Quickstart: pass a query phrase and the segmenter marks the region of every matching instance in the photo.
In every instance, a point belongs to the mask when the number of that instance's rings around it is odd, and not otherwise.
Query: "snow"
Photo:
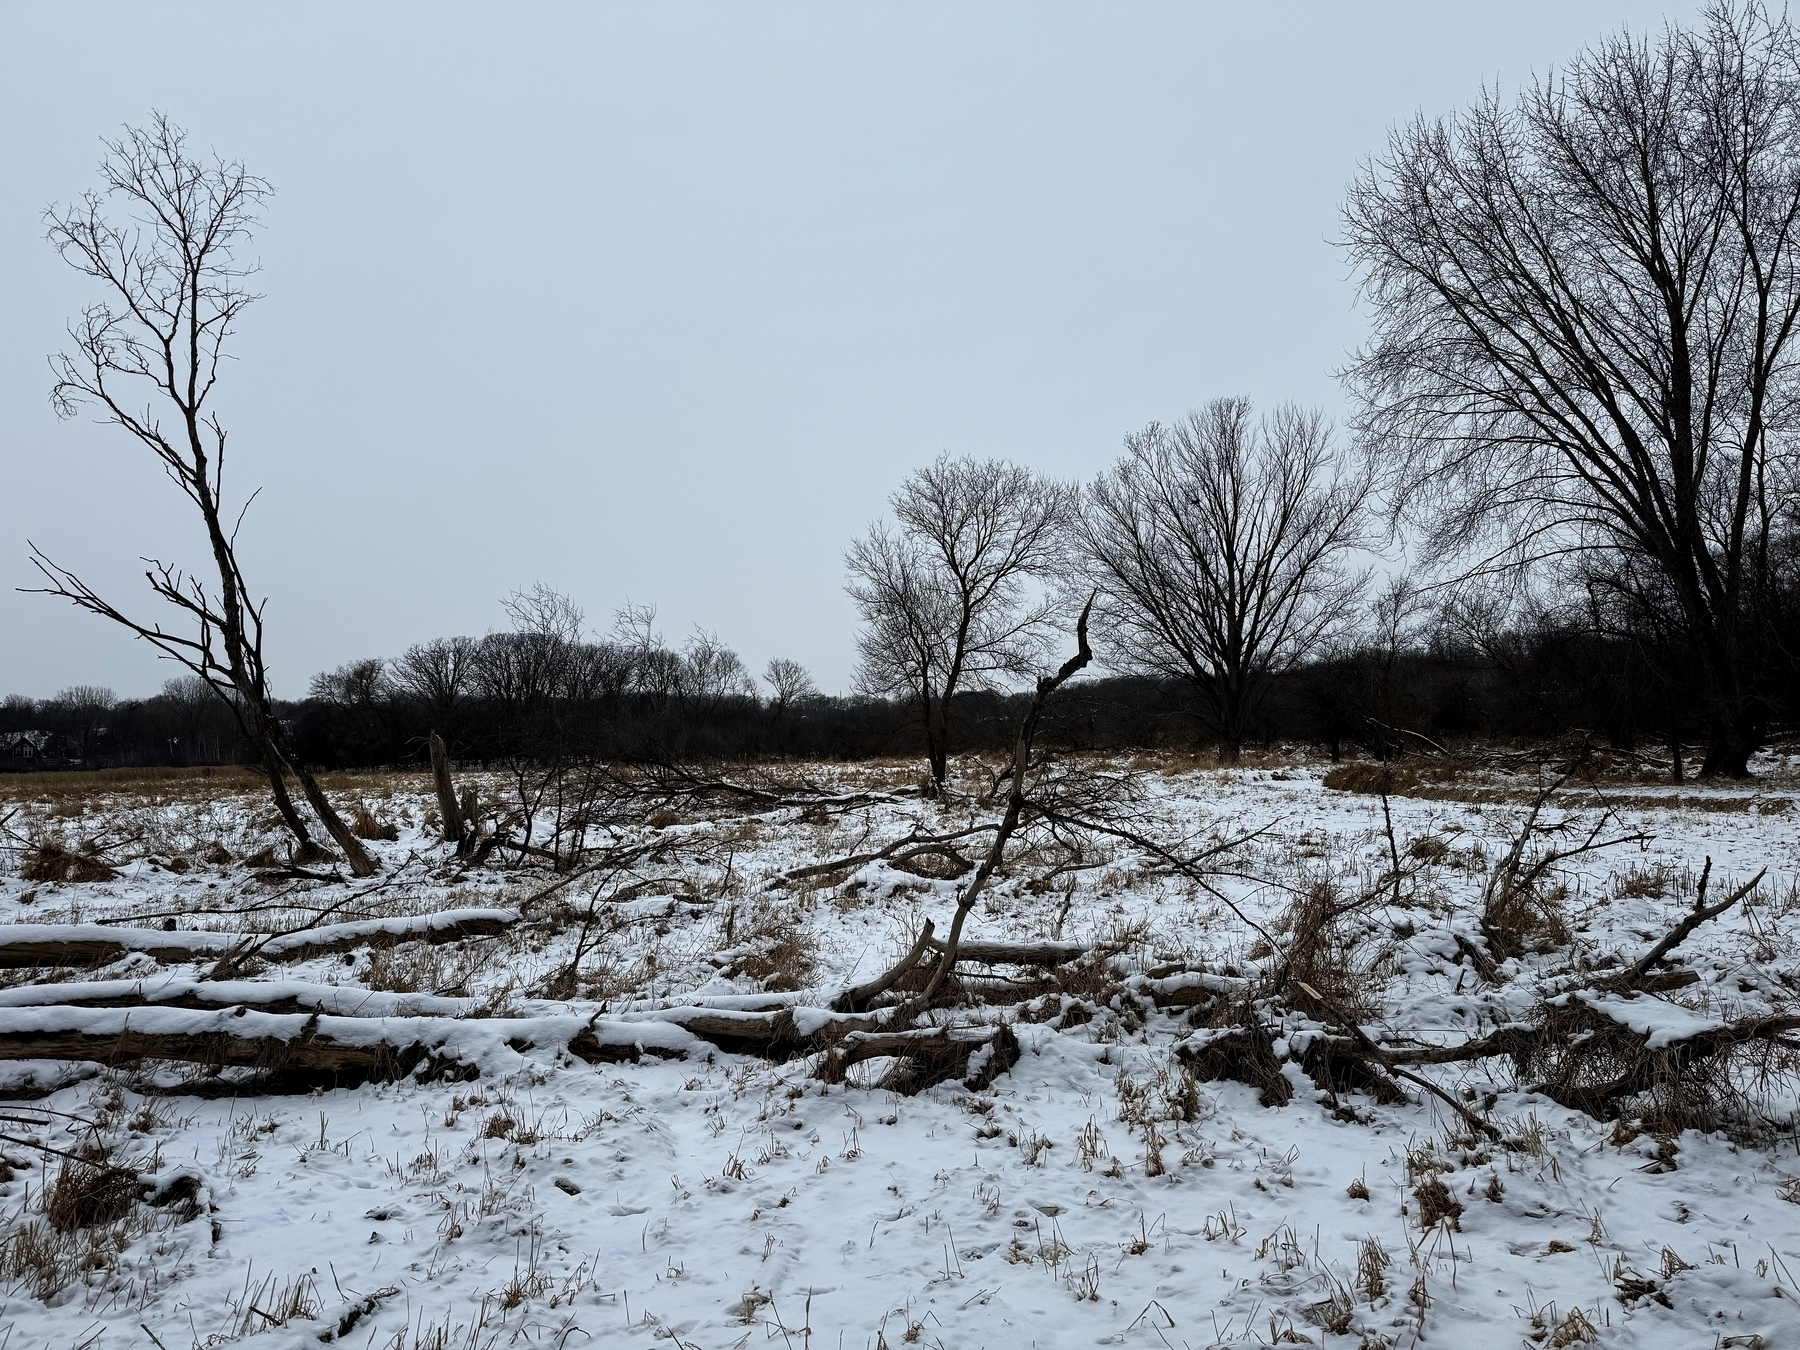
[[[1584,1004],[1638,1033],[1647,1035],[1647,1046],[1652,1049],[1666,1048],[1672,1044],[1727,1025],[1723,1019],[1701,1015],[1688,1008],[1651,995],[1628,997],[1614,993],[1602,994],[1585,993],[1577,996]]]
[[[246,1071],[119,1071],[39,1062],[0,1064],[0,1096],[62,1084],[49,1097],[0,1105],[8,1133],[68,1148],[84,1130],[37,1107],[98,1120],[115,1153],[168,1187],[190,1175],[210,1209],[192,1222],[158,1208],[112,1268],[89,1270],[48,1300],[16,1273],[0,1276],[0,1345],[162,1345],[168,1350],[310,1346],[366,1302],[344,1340],[360,1350],[702,1346],[1208,1346],[1302,1335],[1319,1345],[1412,1345],[1422,1325],[1424,1346],[1550,1344],[1538,1327],[1580,1308],[1609,1348],[1800,1344],[1800,1155],[1690,1131],[1670,1141],[1631,1137],[1525,1090],[1504,1061],[1432,1071],[1445,1090],[1485,1098],[1514,1147],[1476,1146],[1434,1100],[1387,1107],[1350,1093],[1341,1112],[1290,1062],[1291,1104],[1269,1109],[1242,1083],[1201,1083],[1193,1119],[1180,1118],[1174,1045],[1214,1034],[1122,1000],[1080,1025],[1019,1020],[1020,1063],[981,1094],[950,1083],[909,1098],[871,1088],[880,1065],[828,1086],[805,1058],[781,1065],[723,1052],[672,1022],[682,1007],[740,1023],[788,1006],[806,1035],[837,1020],[818,1000],[891,964],[929,916],[945,931],[956,886],[873,866],[815,890],[769,885],[783,870],[974,815],[903,799],[817,825],[796,809],[682,822],[675,891],[608,907],[576,999],[542,996],[572,954],[578,925],[521,906],[543,874],[457,870],[422,825],[430,786],[413,779],[377,808],[403,824],[382,852],[384,891],[353,902],[364,882],[258,887],[231,865],[172,873],[134,864],[115,881],[30,887],[0,858],[3,933],[99,934],[176,909],[222,953],[242,931],[281,932],[325,911],[369,933],[466,914],[511,915],[500,937],[283,962],[273,943],[243,979],[205,981],[209,962],[160,968],[139,958],[0,990],[0,1034],[26,1030],[324,1035],[355,1045],[427,1044],[480,1071],[475,1081],[420,1080],[282,1095],[242,1091]],[[1701,982],[1663,997],[1584,994],[1587,1005],[1662,1044],[1785,1003],[1800,980],[1793,929],[1800,875],[1792,777],[1765,768],[1754,810],[1696,810],[1708,789],[1633,787],[1620,824],[1654,837],[1569,868],[1565,912],[1587,969],[1636,957],[1682,914],[1705,856],[1719,881],[1771,869],[1755,906],[1700,928],[1678,953]],[[1526,954],[1491,988],[1459,957],[1485,873],[1521,811],[1515,801],[1392,800],[1400,846],[1433,835],[1451,848],[1359,932],[1358,954],[1386,960],[1371,1034],[1447,1043],[1519,1020],[1570,966],[1570,949]],[[1128,993],[1239,990],[1261,967],[1254,937],[1215,899],[1123,852],[1038,896],[1023,866],[971,915],[970,941],[1117,941]],[[1219,889],[1267,927],[1292,897],[1257,875],[1359,888],[1386,865],[1379,800],[1323,790],[1318,766],[1286,766],[1280,779],[1258,770],[1147,772],[1144,826],[1201,837],[1283,822],[1243,851]],[[800,988],[763,989],[735,963],[782,937],[804,938],[814,955]],[[0,1143],[17,1172],[0,1187],[0,1215],[19,1232],[54,1169],[26,1148]],[[1463,1207],[1459,1228],[1421,1231],[1412,1192],[1428,1160]],[[273,1327],[245,1303],[269,1278],[274,1292],[305,1282],[305,1314]],[[561,1049],[583,1027],[607,1044],[657,1050],[635,1062],[588,1066]],[[1309,1317],[1339,1286],[1352,1291],[1351,1335],[1335,1336]],[[1356,1284],[1360,1246],[1372,1237],[1392,1260],[1373,1299]],[[241,853],[261,803],[207,808]],[[167,811],[123,799],[90,804],[80,828]],[[1651,1279],[1672,1304],[1619,1299],[1618,1270]],[[71,985],[92,1001],[138,998],[150,1008],[73,1006]],[[1297,1047],[1318,1025],[1291,1018],[1283,1038]],[[593,887],[575,882],[566,902],[585,914]]]

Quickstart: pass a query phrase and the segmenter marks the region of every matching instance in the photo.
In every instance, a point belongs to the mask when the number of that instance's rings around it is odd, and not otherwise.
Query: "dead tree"
[[[49,583],[41,590],[118,623],[200,676],[227,705],[255,752],[302,859],[319,852],[286,791],[290,774],[357,875],[370,875],[376,865],[301,762],[274,710],[264,653],[264,608],[247,586],[235,545],[242,514],[229,518],[222,500],[226,429],[209,406],[237,321],[254,296],[244,284],[255,268],[240,257],[272,188],[236,162],[202,163],[188,153],[184,133],[159,114],[147,129],[130,129],[109,148],[101,169],[105,190],[49,213],[51,241],[71,267],[102,284],[106,298],[88,307],[69,331],[74,347],[54,358],[53,404],[62,417],[90,405],[148,449],[200,515],[217,579],[216,588],[172,564],[151,560],[146,574],[154,592],[193,626],[185,634],[127,616],[33,546],[33,561]],[[129,224],[110,214],[114,202],[126,207]]]
[[[877,524],[847,552],[848,590],[861,618],[858,683],[866,693],[913,700],[919,711],[926,740],[931,789],[941,791],[947,773],[950,709],[957,694],[1026,676],[1034,669],[1051,631],[1052,602],[1028,597],[1028,583],[1048,576],[1055,567],[1072,494],[1065,488],[1005,462],[942,458],[908,478],[891,500],[898,530]]]
[[[448,753],[443,741],[435,730],[429,734],[429,750],[435,790],[442,822],[443,839],[447,843],[457,846],[460,852],[464,841],[465,827],[462,808],[457,797],[450,769]]]
[[[1097,618],[1117,665],[1153,676],[1181,681],[1197,691],[1215,726],[1223,759],[1236,761],[1267,683],[1313,654],[1344,623],[1365,579],[1349,562],[1363,539],[1362,511],[1371,484],[1366,470],[1342,467],[1321,414],[1286,407],[1257,424],[1243,399],[1220,399],[1173,425],[1154,423],[1125,440],[1126,454],[1087,489],[1074,531],[1083,585],[1098,591]]]
[[[1792,570],[1781,540],[1799,481],[1786,427],[1800,314],[1800,120],[1794,113],[1800,46],[1790,20],[1757,4],[1709,6],[1697,32],[1670,26],[1652,43],[1624,32],[1608,38],[1506,104],[1495,91],[1454,119],[1421,118],[1391,133],[1387,152],[1361,175],[1346,204],[1346,242],[1372,313],[1373,335],[1351,369],[1364,433],[1391,468],[1395,514],[1418,528],[1425,554],[1467,576],[1568,563],[1641,631],[1667,632],[1704,675],[1695,693],[1711,724],[1704,774],[1743,777],[1770,712],[1759,671],[1776,642],[1770,628]]]

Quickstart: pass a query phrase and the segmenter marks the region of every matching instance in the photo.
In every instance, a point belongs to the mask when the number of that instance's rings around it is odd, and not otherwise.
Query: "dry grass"
[[[817,940],[798,911],[784,906],[768,905],[757,908],[747,917],[747,924],[736,928],[737,941],[749,950],[736,958],[728,969],[730,975],[759,981],[765,990],[789,992],[809,987],[816,976],[818,960]]]
[[[59,840],[42,839],[27,848],[20,874],[27,882],[100,882],[113,879],[117,874],[116,869],[92,852],[84,850],[71,850]]]
[[[1672,879],[1670,870],[1665,867],[1640,867],[1634,864],[1630,866],[1621,874],[1615,874],[1612,879],[1612,892],[1617,899],[1662,899],[1668,892]]]
[[[1523,883],[1496,887],[1490,894],[1482,916],[1482,929],[1496,955],[1503,960],[1532,951],[1566,946],[1573,938],[1564,913],[1568,892],[1566,885],[1558,884],[1548,887]]]
[[[75,1283],[103,1280],[136,1241],[168,1219],[139,1201],[139,1178],[135,1168],[119,1166],[96,1135],[73,1156],[64,1157],[35,1191],[28,1187],[16,1210],[0,1217],[0,1287],[13,1287],[41,1300],[50,1300]],[[95,1120],[109,1119],[103,1110]],[[192,1217],[184,1211],[176,1219]]]
[[[109,1164],[103,1152],[96,1150],[93,1157],[63,1158],[57,1177],[44,1194],[43,1207],[45,1217],[57,1231],[64,1233],[116,1223],[132,1211],[136,1197],[136,1177],[134,1173]]]
[[[1338,1009],[1364,1020],[1372,1016],[1379,999],[1379,987],[1369,962],[1356,960],[1357,943],[1344,922],[1358,906],[1356,901],[1346,902],[1328,879],[1315,879],[1276,922],[1275,931],[1285,937],[1285,960],[1281,968],[1284,992],[1292,1005],[1318,1017],[1334,1020]],[[1325,997],[1323,1003],[1305,991],[1304,984]]]
[[[350,828],[353,834],[362,839],[392,842],[398,839],[398,828],[390,822],[380,820],[372,813],[365,802],[358,800],[351,814]]]
[[[1434,1174],[1419,1183],[1413,1194],[1418,1207],[1418,1218],[1421,1229],[1428,1230],[1444,1225],[1452,1229],[1459,1229],[1463,1206],[1455,1197],[1440,1176]]]
[[[241,766],[205,767],[192,768],[120,768],[83,771],[56,771],[0,775],[0,801],[57,803],[78,802],[108,795],[157,802],[211,799],[226,795],[266,790],[266,779]]]

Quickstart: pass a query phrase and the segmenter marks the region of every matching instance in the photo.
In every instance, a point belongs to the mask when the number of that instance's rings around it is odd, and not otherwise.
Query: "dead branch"
[[[1043,711],[1058,689],[1093,660],[1088,638],[1088,623],[1095,598],[1090,596],[1077,621],[1077,653],[1066,660],[1054,675],[1039,677],[1031,705],[1022,721],[1014,749],[1012,776],[1005,810],[988,852],[959,899],[940,959],[925,990],[899,1015],[903,1018],[930,1005],[958,960],[962,931],[966,917],[1004,857],[1005,847],[1024,817],[1028,804],[1026,787],[1035,736]]]
[[[932,944],[933,920],[926,919],[917,939],[907,954],[888,971],[872,980],[843,991],[829,1005],[833,1010],[841,1012],[863,1011],[873,999],[891,989],[916,967]]]
[[[1621,989],[1641,988],[1651,968],[1684,941],[1702,924],[1723,914],[1755,889],[1766,874],[1766,868],[1722,901],[1710,907],[1704,903],[1713,860],[1708,856],[1705,861],[1693,908],[1676,926],[1640,958],[1609,983]]]
[[[793,869],[782,874],[776,881],[780,884],[854,869],[879,861],[905,862],[917,857],[931,855],[945,856],[967,865],[973,865],[952,847],[956,842],[978,835],[992,832],[1000,827],[995,824],[984,824],[942,835],[931,835],[914,832],[875,851],[852,854],[845,857]]]

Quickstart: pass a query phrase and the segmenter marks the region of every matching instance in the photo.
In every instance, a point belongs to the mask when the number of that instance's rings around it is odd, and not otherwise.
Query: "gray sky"
[[[496,627],[504,593],[540,580],[571,593],[601,629],[623,601],[656,603],[669,639],[713,627],[757,670],[774,654],[801,659],[829,691],[849,684],[854,616],[842,594],[842,552],[906,472],[943,451],[1008,457],[1063,476],[1091,476],[1135,427],[1225,393],[1343,408],[1334,373],[1361,335],[1351,280],[1332,241],[1343,188],[1395,121],[1466,105],[1484,81],[1512,89],[1610,29],[1687,18],[1697,6],[1588,0],[1495,4],[94,4],[3,0],[0,35],[0,695],[95,682],[143,695],[176,670],[101,621],[13,587],[32,584],[25,539],[148,615],[139,555],[203,563],[203,544],[174,489],[124,432],[52,416],[45,359],[91,292],[44,243],[43,208],[95,184],[100,139],[157,108],[278,187],[258,247],[264,270],[217,405],[230,428],[235,488],[263,487],[244,532],[251,583],[267,595],[277,692],[295,696],[315,671],[434,636]]]

